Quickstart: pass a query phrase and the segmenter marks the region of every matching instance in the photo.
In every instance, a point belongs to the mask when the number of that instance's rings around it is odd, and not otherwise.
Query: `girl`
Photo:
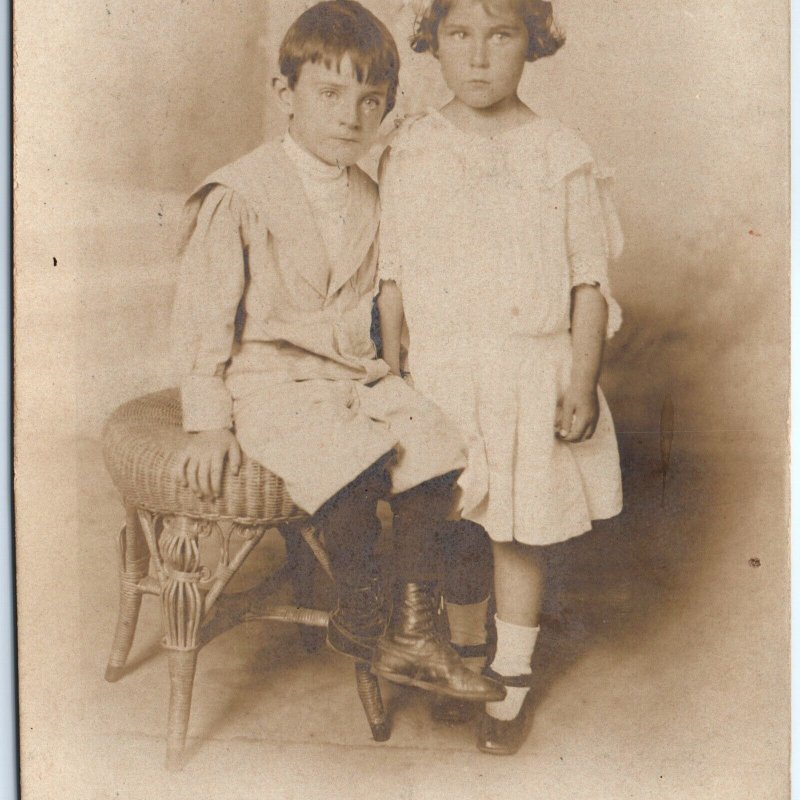
[[[608,289],[607,260],[620,254],[621,234],[608,193],[608,183],[581,140],[558,122],[538,116],[516,94],[525,63],[554,53],[564,42],[553,22],[551,4],[540,0],[436,0],[420,10],[412,47],[435,55],[454,99],[402,128],[382,162],[381,289],[379,300],[385,361],[399,375],[401,328],[406,321],[410,336],[408,359],[414,383],[460,425],[469,445],[469,465],[459,480],[459,504],[463,517],[484,526],[493,542],[497,651],[486,672],[508,687],[505,701],[487,703],[479,728],[478,748],[488,753],[509,754],[520,748],[524,729],[523,702],[529,687],[544,581],[540,548],[589,531],[592,520],[612,517],[621,511],[621,485],[617,445],[611,417],[598,383],[604,340],[618,329],[622,316]]]

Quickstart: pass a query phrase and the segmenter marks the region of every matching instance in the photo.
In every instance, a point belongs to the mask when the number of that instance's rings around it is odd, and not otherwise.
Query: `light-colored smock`
[[[188,432],[233,427],[244,452],[284,479],[291,498],[309,514],[392,449],[397,455],[390,469],[393,492],[402,492],[426,480],[464,467],[465,451],[459,432],[434,405],[389,373],[385,362],[377,358],[370,331],[376,283],[376,245],[379,208],[376,184],[355,166],[342,171],[321,163],[291,140],[268,143],[209,177],[187,202],[184,255],[173,317],[173,340],[180,375],[184,427]]]
[[[591,528],[591,520],[612,517],[621,511],[622,492],[616,435],[606,401],[600,393],[600,417],[594,437],[584,443],[566,443],[554,436],[557,406],[571,378],[570,310],[572,286],[596,283],[609,304],[609,336],[619,327],[622,317],[609,289],[607,262],[621,250],[621,230],[607,191],[607,182],[581,140],[555,120],[539,118],[489,139],[461,131],[436,110],[401,128],[382,164],[381,185],[380,278],[397,282],[401,289],[409,335],[408,365],[416,388],[435,401],[461,428],[469,446],[469,463],[459,482],[463,516],[484,526],[494,540],[544,545],[564,540]]]

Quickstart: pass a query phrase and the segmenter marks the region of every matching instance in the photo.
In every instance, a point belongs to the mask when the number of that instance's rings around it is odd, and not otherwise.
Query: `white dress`
[[[609,336],[621,325],[621,313],[610,293],[606,263],[622,249],[621,231],[608,192],[609,179],[599,171],[583,141],[555,120],[540,118],[491,138],[463,132],[435,110],[401,128],[384,160],[381,173],[380,278],[396,281],[401,288],[409,334],[408,365],[416,388],[436,402],[460,427],[469,445],[469,464],[459,480],[461,515],[484,526],[493,540],[543,545],[561,541],[591,529],[591,520],[611,517],[621,512],[622,496],[617,443],[609,410],[601,392],[599,424],[591,440],[573,445],[555,438],[556,405],[568,385],[571,364],[570,307],[572,286],[586,283],[598,285],[609,305]]]

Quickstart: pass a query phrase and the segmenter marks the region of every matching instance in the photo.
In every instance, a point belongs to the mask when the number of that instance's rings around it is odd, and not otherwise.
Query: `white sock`
[[[446,606],[450,633],[450,639],[453,644],[465,646],[472,645],[484,645],[486,641],[486,623],[488,607],[488,599],[472,604],[458,604],[447,602]],[[482,669],[485,663],[485,657],[462,658],[465,665],[473,671],[478,672]]]
[[[496,672],[504,676],[531,675],[531,660],[539,631],[539,626],[532,628],[505,622],[495,616],[497,632],[497,651],[490,667]],[[525,687],[506,687],[507,693],[505,700],[485,704],[487,714],[499,720],[510,721],[518,715],[529,689]]]

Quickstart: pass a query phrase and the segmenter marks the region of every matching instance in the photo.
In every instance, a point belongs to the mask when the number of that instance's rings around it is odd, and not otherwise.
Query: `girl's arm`
[[[395,281],[383,279],[377,301],[379,314],[380,330],[382,345],[382,358],[389,365],[391,373],[400,376],[401,372],[400,360],[401,340],[401,335],[404,316],[401,290]]]
[[[602,360],[608,314],[608,307],[605,299],[597,286],[582,283],[573,289],[571,334],[573,356],[570,382],[557,410],[556,425],[557,436],[568,442],[578,442],[591,438],[597,424],[599,413],[597,386]]]
[[[608,333],[609,305],[616,310],[615,327],[619,324],[617,307],[610,295],[607,272],[609,252],[608,212],[603,208],[593,169],[585,168],[569,175],[566,180],[566,228],[572,298],[571,320],[572,366],[569,384],[558,408],[556,420],[556,435],[568,442],[586,441],[594,434],[599,415],[598,384],[605,340]]]

